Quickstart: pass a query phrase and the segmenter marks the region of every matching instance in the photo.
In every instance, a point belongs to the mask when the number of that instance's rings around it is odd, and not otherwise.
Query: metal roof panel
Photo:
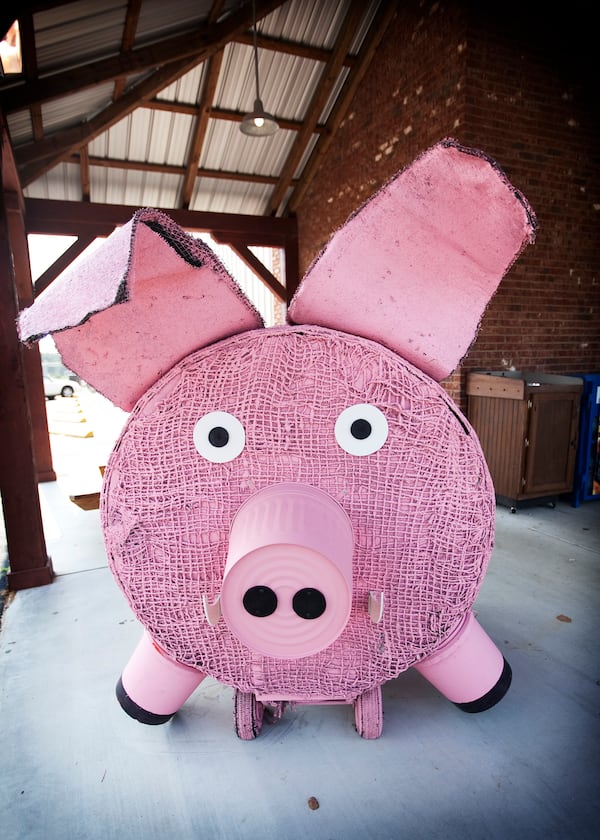
[[[16,147],[33,139],[33,132],[30,113],[30,110],[20,110],[7,115],[7,122],[9,129],[12,144]]]
[[[255,215],[263,215],[266,210],[272,187],[265,185],[220,179],[204,178],[198,178],[194,188],[190,209],[197,211],[228,212]]]
[[[114,84],[110,83],[100,84],[85,90],[80,90],[73,94],[56,99],[52,99],[42,104],[42,115],[45,134],[49,134],[62,128],[83,122],[92,114],[104,108],[111,100]]]
[[[81,201],[81,190],[80,171],[77,164],[69,163],[61,163],[23,190],[26,197],[58,200]]]
[[[174,102],[184,104],[196,104],[201,94],[204,85],[205,65],[200,63],[181,77],[176,81],[159,92],[156,98],[160,101]]]
[[[72,127],[82,127],[105,111],[107,129],[86,138],[82,129],[82,151],[109,161],[111,166],[91,166],[91,200],[174,207],[178,201],[197,118],[188,109],[201,101],[208,63],[200,63],[154,96],[158,100],[186,106],[187,113],[147,106],[143,100],[110,126],[118,113],[113,80],[76,91],[77,71],[72,72],[73,93],[44,101],[41,108],[44,150],[50,160],[67,159],[73,149],[72,135],[61,133]],[[269,200],[296,146],[298,131],[282,128],[268,139],[249,138],[241,133],[234,113],[241,115],[252,109],[256,95],[252,45],[233,41],[226,45],[200,158],[199,168],[220,171],[227,177],[200,179],[195,183],[191,205],[195,209],[261,214],[269,210]],[[258,48],[260,94],[266,110],[282,121],[304,122],[327,65],[327,51],[332,51],[345,24],[352,0],[288,0],[258,22],[258,32],[271,40],[269,47]],[[61,0],[33,14],[39,74],[64,73],[63,82],[76,65],[119,54],[130,3],[126,0]],[[188,32],[206,21],[215,0],[142,0],[134,44],[139,46]],[[19,164],[19,152],[30,177],[34,177],[36,156],[27,147],[34,143],[32,111],[19,105],[19,96],[11,97],[18,111],[6,115]],[[81,197],[80,167],[60,163],[28,189],[53,198]],[[381,0],[365,0],[362,20],[353,37],[350,52],[358,51]],[[322,125],[329,118],[350,71],[344,66],[318,120]],[[318,141],[318,133],[305,137],[293,178],[299,179]],[[136,83],[152,74],[148,69],[128,76],[124,106],[129,109]],[[242,0],[227,0],[219,5],[221,19],[240,8]],[[289,43],[324,51],[315,57],[295,55]],[[48,95],[43,86],[25,101],[36,102],[35,95]],[[10,82],[5,87],[27,87],[28,82]],[[178,171],[156,172],[160,167],[176,167]],[[231,172],[239,173],[240,179],[227,176]],[[220,109],[234,114],[217,115]],[[253,179],[269,178],[268,184]],[[127,163],[139,165],[129,170]]]
[[[61,6],[57,6],[36,13],[35,20],[36,59],[40,76],[55,68],[73,67],[88,62],[94,58],[119,53],[127,8],[127,3],[122,0],[81,0]]]
[[[112,169],[90,166],[90,181],[92,201],[114,204],[123,204],[138,207],[146,206],[151,207],[175,208],[181,181],[180,177],[163,173]]]
[[[295,139],[295,132],[280,130],[273,136],[262,138],[249,137],[241,133],[238,123],[220,120],[210,120],[201,161],[201,167],[269,176],[277,176],[288,154]]]
[[[206,20],[212,4],[211,0],[171,0],[167,3],[162,0],[143,0],[136,33],[136,44],[150,42],[171,33],[195,26]]]

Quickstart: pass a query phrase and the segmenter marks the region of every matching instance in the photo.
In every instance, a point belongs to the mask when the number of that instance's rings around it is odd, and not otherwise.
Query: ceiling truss
[[[345,14],[331,50],[290,39],[258,35],[258,48],[275,54],[292,55],[321,65],[320,77],[310,103],[299,120],[277,118],[281,127],[295,133],[295,139],[277,174],[261,175],[254,172],[219,170],[199,167],[207,137],[209,120],[242,121],[244,113],[214,105],[216,88],[222,71],[223,51],[229,42],[252,45],[252,5],[248,0],[224,15],[225,0],[214,0],[204,21],[184,31],[136,47],[136,33],[144,0],[128,0],[119,53],[74,67],[63,66],[41,76],[38,66],[34,24],[36,12],[63,5],[67,15],[71,0],[41,0],[22,3],[9,2],[2,12],[2,25],[19,17],[25,61],[24,77],[16,82],[0,81],[0,99],[4,113],[9,115],[27,109],[31,118],[32,140],[15,146],[15,156],[22,186],[26,188],[63,161],[79,164],[82,201],[90,201],[90,168],[95,166],[165,173],[182,177],[176,204],[179,209],[189,209],[197,179],[207,177],[266,184],[271,190],[265,215],[278,216],[295,210],[334,135],[395,11],[396,2],[381,2],[369,22],[358,53],[352,54],[350,48],[364,22],[366,4],[361,0],[349,0],[345,5]],[[178,166],[89,155],[88,145],[138,108],[171,111],[193,117],[186,161]],[[72,95],[106,82],[114,82],[112,100],[101,111],[52,133],[44,131],[42,112],[43,104]],[[162,90],[203,62],[203,85],[196,104],[169,102],[157,98]],[[325,104],[332,95],[342,68],[348,68],[347,77],[326,123],[319,122]],[[257,22],[287,3],[294,4],[302,0],[256,0]],[[315,136],[317,141],[300,175],[297,170]]]

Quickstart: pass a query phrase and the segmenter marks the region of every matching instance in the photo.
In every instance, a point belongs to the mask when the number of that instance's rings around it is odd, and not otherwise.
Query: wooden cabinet
[[[567,376],[511,371],[488,371],[467,374],[468,417],[480,440],[495,487],[497,501],[516,510],[520,503],[533,500],[554,501],[559,494],[570,492],[573,486],[580,406],[583,384],[580,378]]]

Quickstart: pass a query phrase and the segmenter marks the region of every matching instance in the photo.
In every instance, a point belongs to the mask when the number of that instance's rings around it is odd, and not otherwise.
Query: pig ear
[[[139,210],[128,223],[114,232],[97,250],[62,274],[19,318],[20,339],[28,344],[51,333],[65,365],[120,407],[129,411],[148,387],[177,362],[191,352],[227,336],[264,326],[262,318],[206,244],[189,236],[166,215],[156,210]]]
[[[373,339],[386,345],[438,381],[451,374],[474,340],[484,310],[500,281],[527,243],[534,240],[536,224],[534,214],[523,196],[511,186],[498,166],[482,153],[447,139],[431,148],[384,187],[338,230],[304,277],[288,312],[291,322],[318,324]]]

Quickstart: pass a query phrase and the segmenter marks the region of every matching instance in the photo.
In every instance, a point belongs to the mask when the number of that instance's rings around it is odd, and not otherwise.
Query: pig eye
[[[361,456],[372,454],[382,447],[388,437],[388,424],[384,415],[377,407],[367,404],[359,404],[346,408],[339,416],[335,424],[335,437],[342,449],[352,455]]]
[[[245,432],[243,426],[237,418],[227,412],[215,411],[203,416],[195,425],[193,435],[194,444],[198,452],[207,460],[214,463],[225,463],[233,460],[241,454],[245,445]]]

